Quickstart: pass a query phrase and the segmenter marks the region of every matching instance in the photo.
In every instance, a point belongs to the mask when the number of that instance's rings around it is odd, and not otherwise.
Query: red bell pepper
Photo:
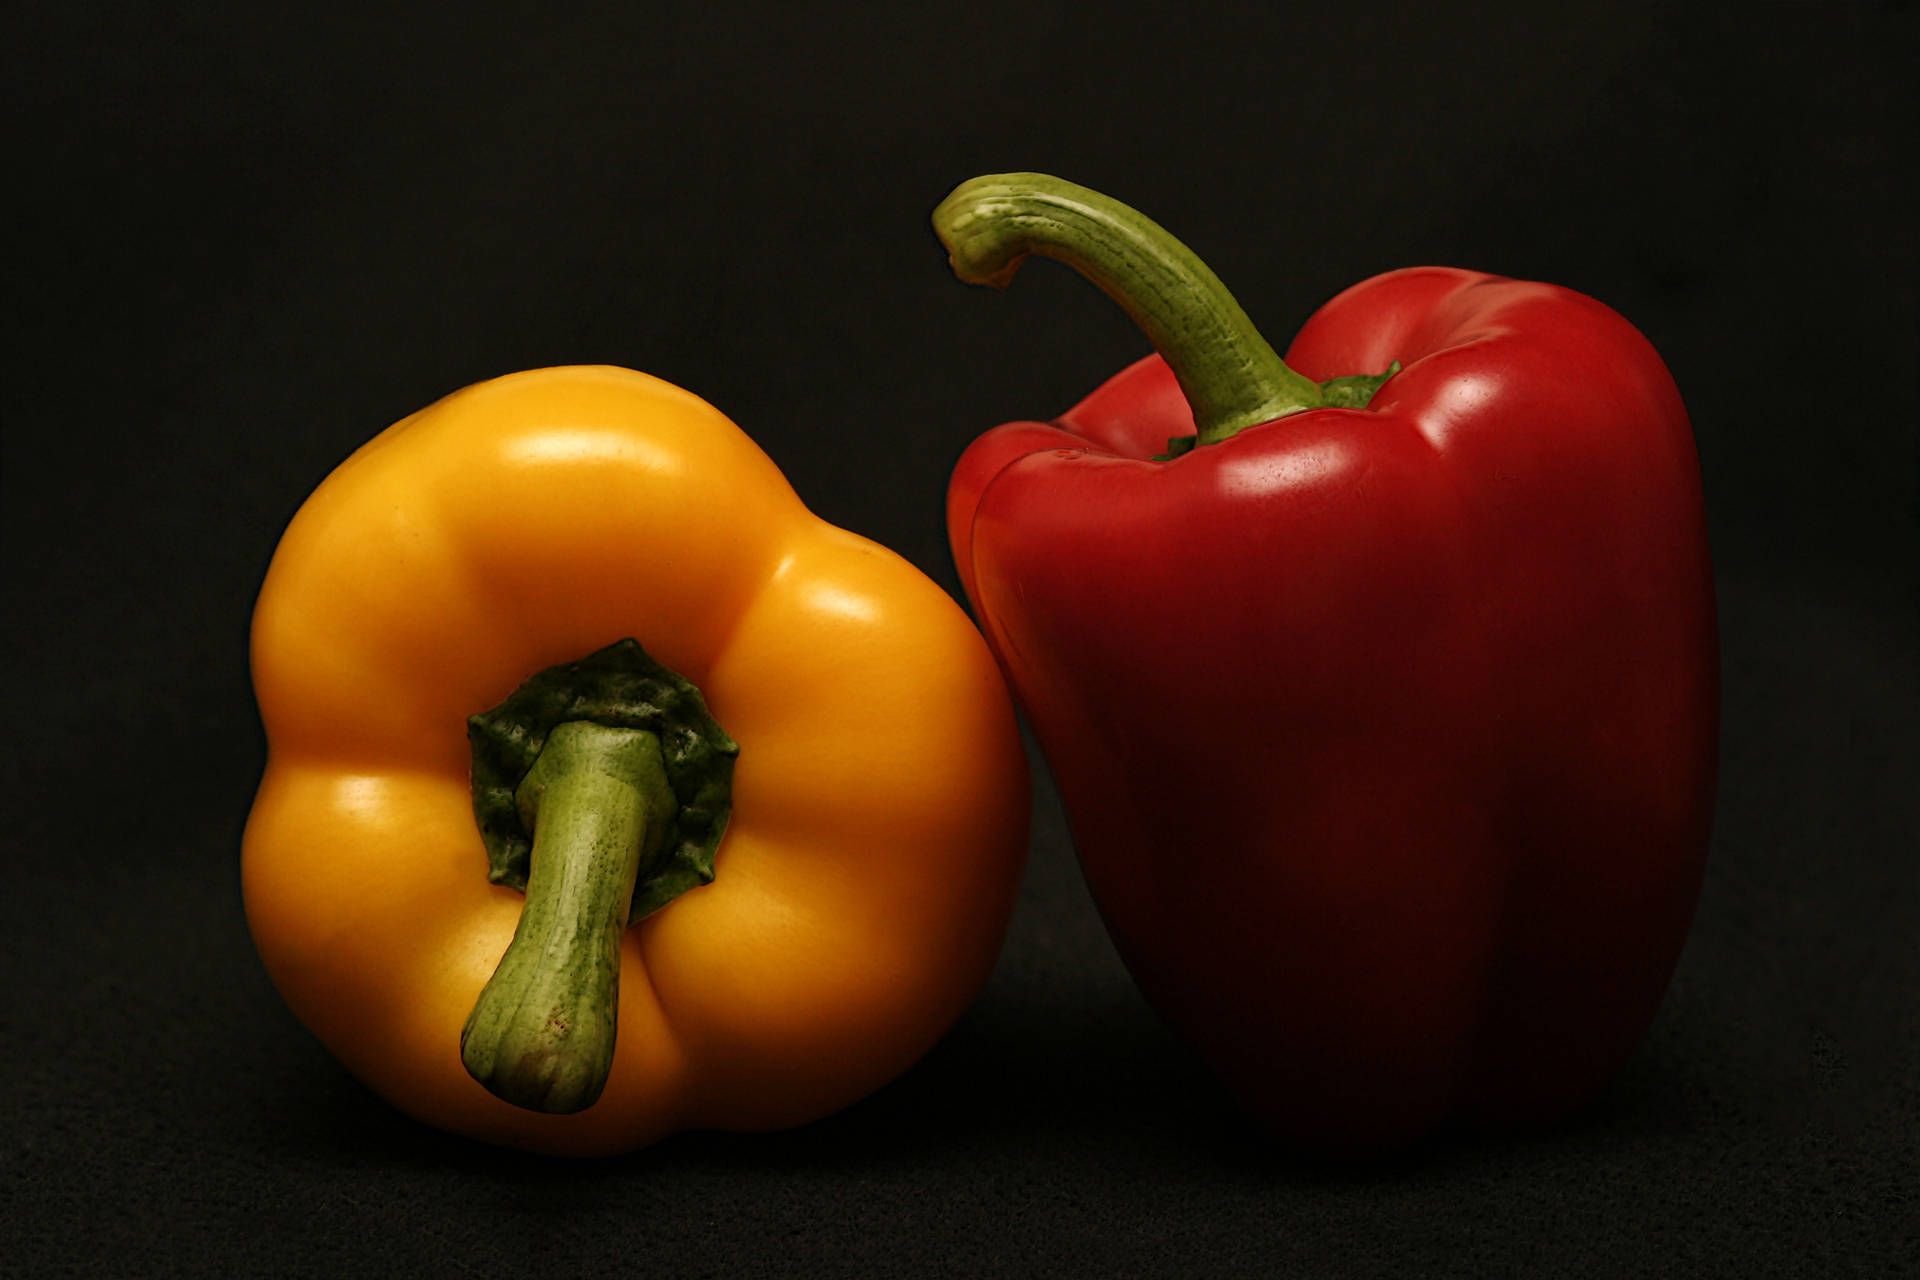
[[[1202,1055],[1253,1117],[1290,1139],[1348,1148],[1403,1142],[1456,1122],[1539,1123],[1593,1098],[1647,1030],[1680,954],[1703,873],[1716,764],[1717,654],[1712,584],[1696,452],[1677,387],[1645,337],[1601,303],[1562,288],[1449,269],[1398,270],[1349,288],[1314,315],[1281,360],[1214,276],[1163,230],[1114,200],[1043,175],[1009,174],[965,183],[935,213],[960,278],[1003,286],[1030,252],[1065,261],[1125,307],[1158,348],[1052,423],[1015,422],[986,433],[959,460],[948,499],[949,538],[966,593],[1027,713],[1057,782],[1086,877],[1115,945],[1151,1004]]]

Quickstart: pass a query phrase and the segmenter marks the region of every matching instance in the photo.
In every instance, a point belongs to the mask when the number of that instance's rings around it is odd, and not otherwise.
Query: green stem
[[[657,736],[649,732],[571,720],[552,729],[515,796],[524,820],[534,834],[525,905],[512,941],[461,1032],[461,1051],[466,1070],[493,1093],[521,1107],[555,1113],[582,1111],[598,1099],[611,1069],[616,1035],[621,943],[642,865],[659,852],[676,811]]]
[[[1200,444],[1214,443],[1244,428],[1327,403],[1319,385],[1289,368],[1262,336],[1216,275],[1177,239],[1138,212],[1101,194],[1044,174],[1016,173],[980,177],[962,184],[936,208],[932,221],[962,281],[1005,287],[1029,253],[1060,260],[1090,280],[1127,312],[1170,366],[1193,411]]]

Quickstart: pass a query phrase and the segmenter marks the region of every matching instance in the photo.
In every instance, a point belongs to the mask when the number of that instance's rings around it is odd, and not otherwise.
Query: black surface
[[[8,25],[9,223],[4,461],[7,867],[0,926],[0,1270],[8,1274],[1131,1275],[1892,1275],[1920,1258],[1920,874],[1916,874],[1916,494],[1912,167],[1912,4],[1214,7],[1166,11],[1030,2],[949,10],[695,6],[35,5]],[[1648,1042],[1599,1106],[1548,1134],[1449,1141],[1366,1168],[1321,1167],[1253,1142],[1131,990],[1088,902],[1042,771],[1029,875],[1002,963],[974,1009],[918,1069],[842,1116],[776,1137],[684,1135],[631,1158],[583,1165],[496,1152],[407,1123],[348,1078],[284,1010],[255,961],[238,905],[237,838],[264,755],[244,666],[247,613],[281,527],[326,471],[381,426],[470,381],[539,364],[609,361],[643,368],[705,395],[756,436],[821,515],[892,545],[953,589],[938,513],[947,469],[970,437],[998,420],[1056,413],[1144,348],[1122,318],[1083,283],[1043,266],[998,296],[955,285],[925,225],[929,208],[963,177],[1016,167],[1052,170],[1142,206],[1209,258],[1278,343],[1326,296],[1379,269],[1435,261],[1566,283],[1615,305],[1666,354],[1692,410],[1707,482],[1725,640],[1723,771],[1713,855],[1691,942]]]

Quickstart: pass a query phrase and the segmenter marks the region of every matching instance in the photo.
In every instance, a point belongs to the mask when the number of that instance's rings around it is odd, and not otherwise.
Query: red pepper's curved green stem
[[[599,1098],[611,1068],[615,1043],[621,944],[641,866],[661,849],[676,810],[657,736],[648,732],[574,720],[554,727],[516,795],[534,837],[526,900],[513,940],[475,1005],[461,1036],[462,1059],[469,1073],[502,1099],[530,1109],[556,1113],[581,1111]]]
[[[1169,364],[1193,411],[1200,444],[1214,443],[1246,427],[1329,403],[1318,384],[1290,369],[1258,331],[1219,279],[1184,244],[1135,210],[1097,192],[1043,174],[1017,173],[979,177],[960,185],[934,210],[933,223],[962,281],[1004,287],[1029,253],[1059,260],[1089,279],[1126,311]]]

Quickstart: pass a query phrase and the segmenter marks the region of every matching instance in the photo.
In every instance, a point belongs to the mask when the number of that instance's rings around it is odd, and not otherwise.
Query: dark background
[[[984,0],[961,7],[34,5],[10,22],[5,440],[6,886],[0,897],[0,1270],[15,1274],[924,1274],[1887,1275],[1920,1258],[1920,877],[1916,877],[1916,496],[1912,149],[1915,12],[1909,3],[1106,6]],[[946,471],[970,437],[999,420],[1057,413],[1146,348],[1091,287],[1045,264],[999,296],[953,283],[925,215],[966,176],[1024,167],[1057,172],[1141,206],[1207,257],[1280,346],[1320,301],[1377,270],[1433,261],[1561,282],[1607,300],[1651,336],[1688,397],[1704,465],[1724,636],[1723,764],[1715,842],[1694,932],[1657,1024],[1617,1086],[1593,1109],[1547,1134],[1451,1139],[1382,1163],[1332,1169],[1253,1141],[1131,989],[1088,902],[1042,765],[1027,883],[1001,964],[976,1006],[919,1068],[848,1113],[782,1136],[686,1135],[612,1162],[564,1163],[491,1150],[408,1123],[344,1074],[281,1005],[254,957],[239,907],[236,845],[265,751],[245,675],[247,616],[279,531],[325,472],[381,427],[461,385],[526,366],[603,361],[643,368],[706,396],[757,438],[820,515],[892,546],[954,590],[939,514]]]

